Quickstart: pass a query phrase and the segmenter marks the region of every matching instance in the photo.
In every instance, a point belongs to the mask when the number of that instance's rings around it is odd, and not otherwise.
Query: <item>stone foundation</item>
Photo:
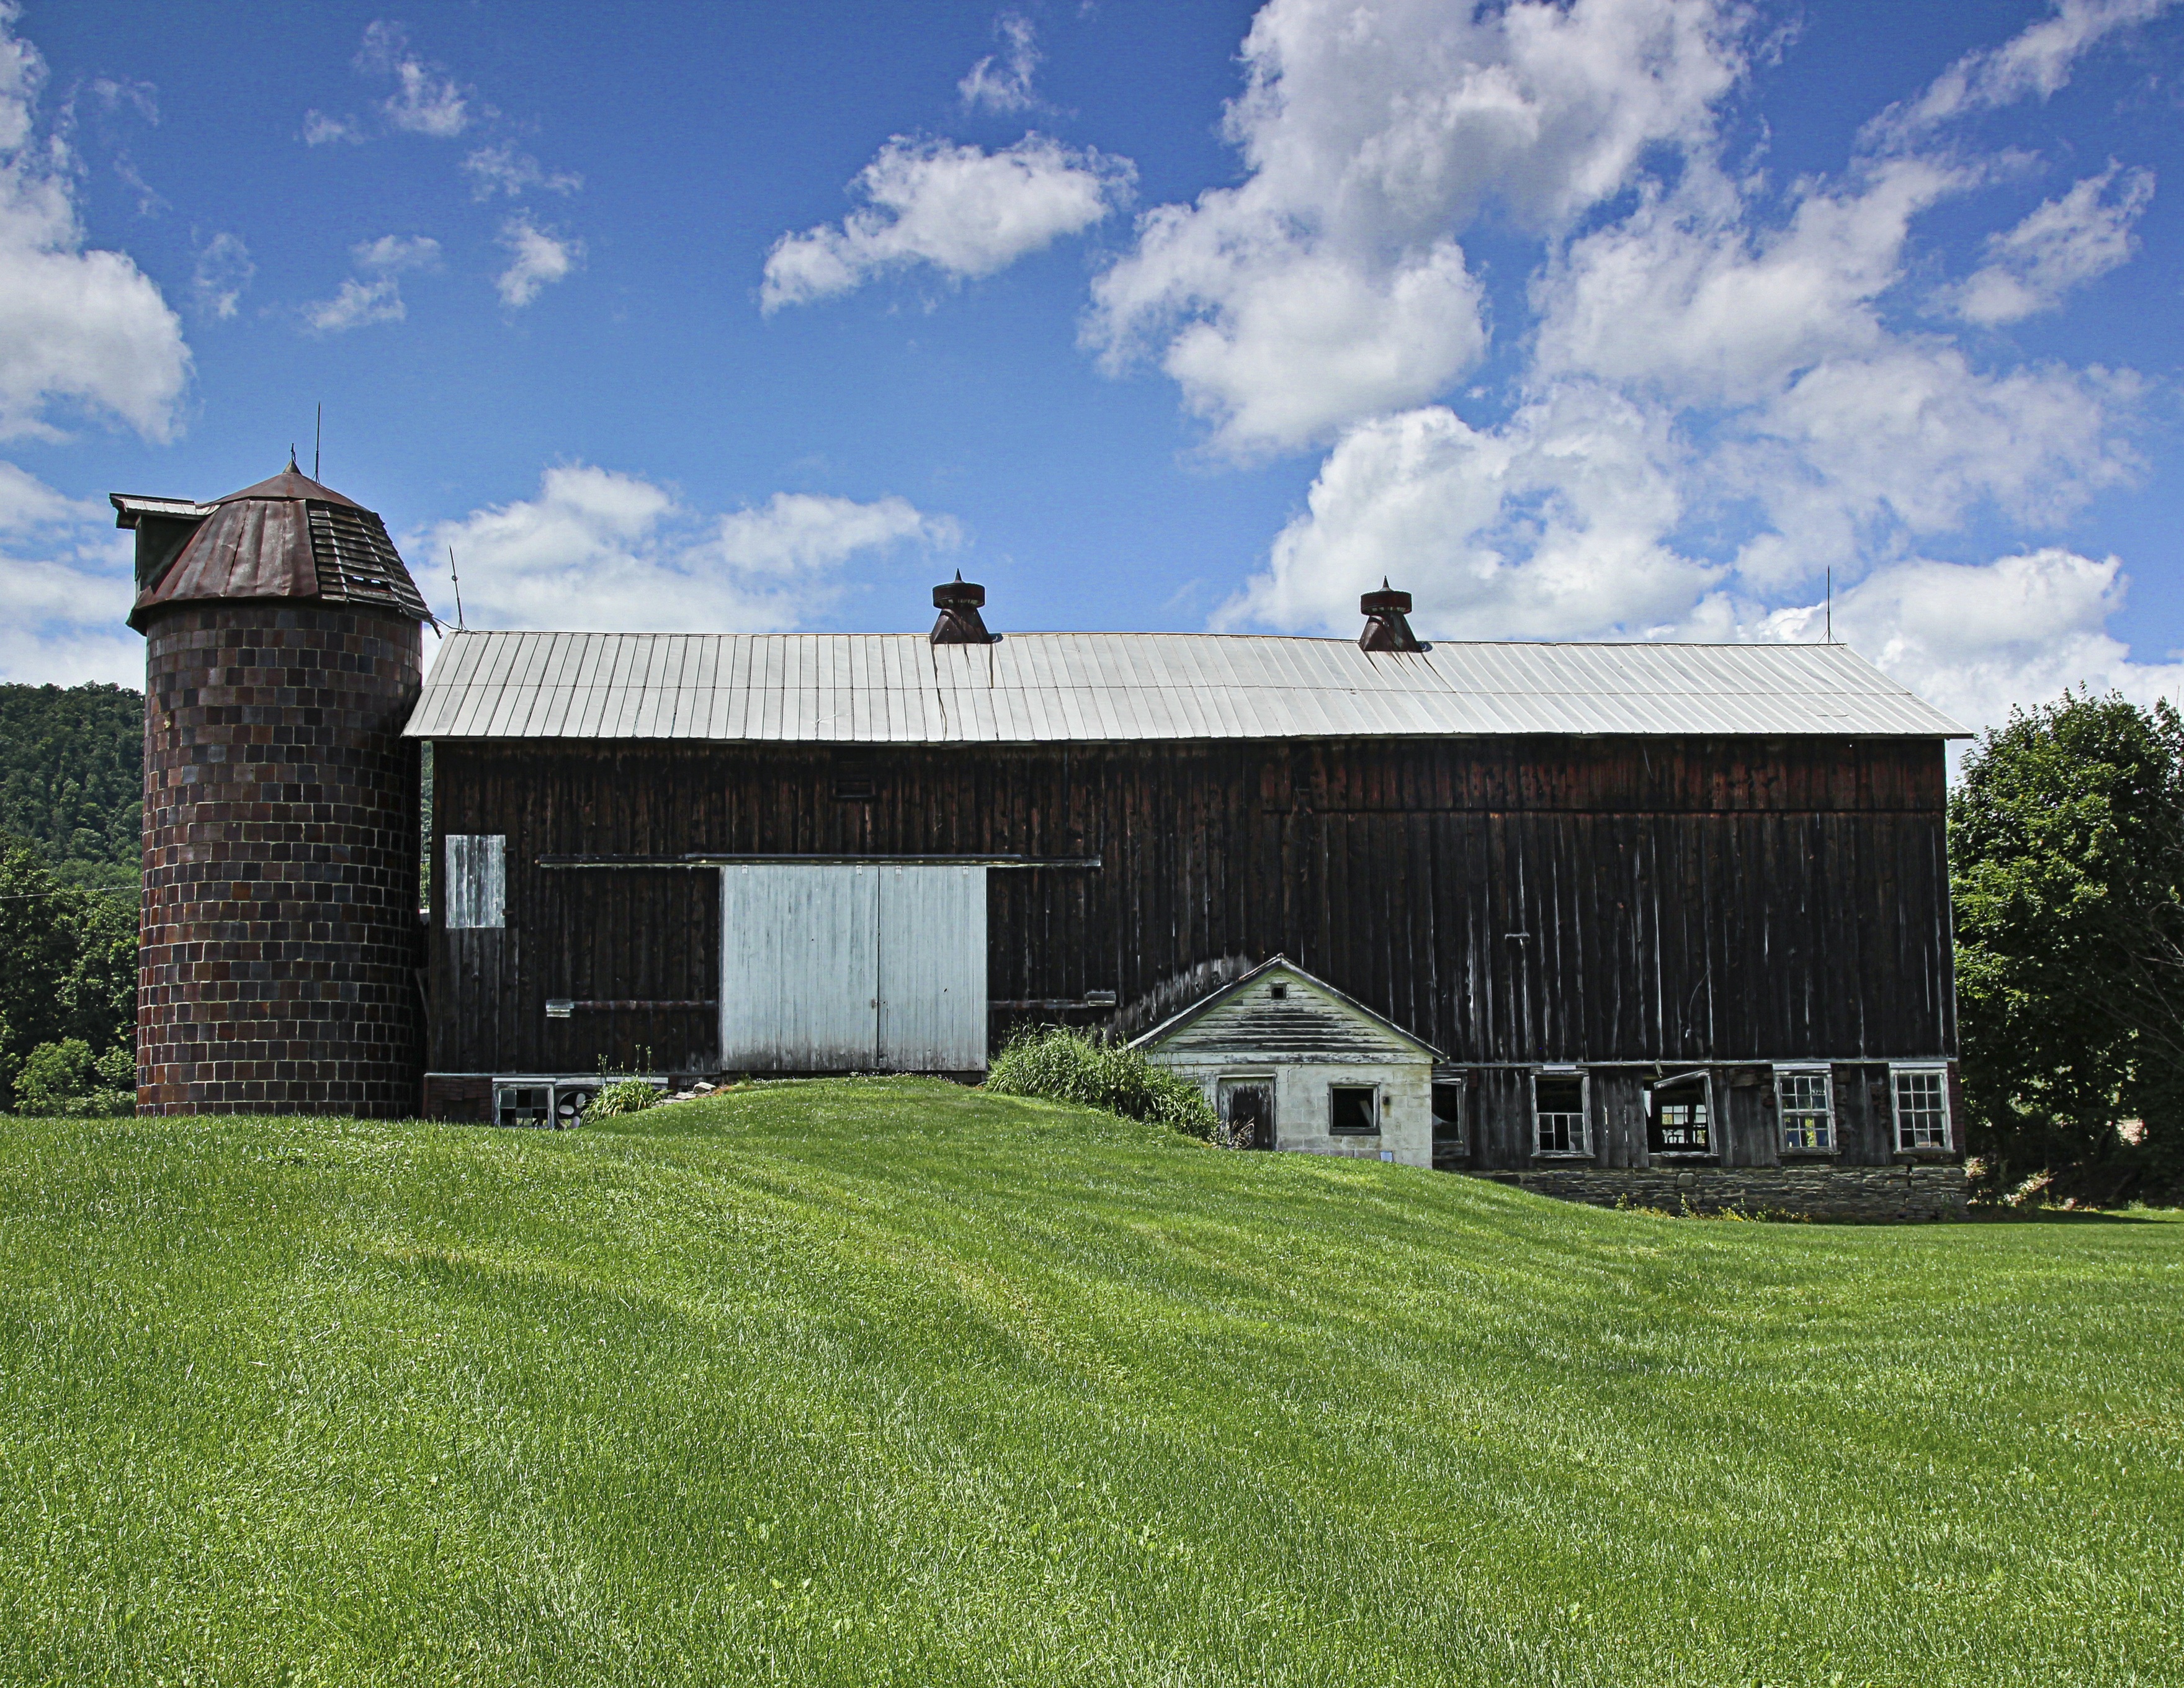
[[[1544,1195],[1605,1206],[1623,1206],[1670,1212],[1716,1212],[1730,1209],[1832,1221],[1904,1222],[1963,1218],[1969,1186],[1962,1164],[1902,1164],[1885,1166],[1791,1166],[1774,1167],[1657,1167],[1653,1168],[1543,1167],[1521,1172],[1479,1174]]]

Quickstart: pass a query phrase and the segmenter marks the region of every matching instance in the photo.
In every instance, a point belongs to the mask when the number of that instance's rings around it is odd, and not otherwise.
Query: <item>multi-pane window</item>
[[[1702,1154],[1712,1151],[1706,1080],[1701,1078],[1672,1084],[1656,1086],[1652,1094],[1648,1147],[1651,1152],[1668,1154]]]
[[[1832,1152],[1836,1147],[1830,1073],[1824,1068],[1776,1070],[1779,1113],[1783,1134],[1783,1149],[1791,1152]]]
[[[1542,1154],[1580,1154],[1587,1150],[1585,1117],[1585,1080],[1583,1075],[1539,1073],[1535,1075],[1534,1089],[1536,1152]]]
[[[1897,1145],[1900,1150],[1947,1150],[1950,1147],[1945,1070],[1937,1068],[1895,1069],[1892,1073]]]

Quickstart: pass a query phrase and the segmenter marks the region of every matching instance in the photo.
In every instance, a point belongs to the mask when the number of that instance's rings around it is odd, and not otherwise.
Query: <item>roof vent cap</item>
[[[1424,648],[1413,633],[1406,618],[1413,604],[1411,593],[1390,588],[1385,576],[1380,590],[1367,592],[1361,596],[1361,610],[1368,620],[1358,642],[1361,649],[1368,652],[1418,652]]]
[[[933,644],[989,644],[994,642],[979,614],[987,597],[983,585],[963,582],[959,570],[954,581],[934,587],[932,601],[940,611],[930,638]]]

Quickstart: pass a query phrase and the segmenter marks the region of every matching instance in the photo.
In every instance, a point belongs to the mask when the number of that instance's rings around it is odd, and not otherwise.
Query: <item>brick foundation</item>
[[[1669,1211],[1779,1212],[1815,1219],[1879,1222],[1930,1221],[1964,1217],[1968,1181],[1962,1164],[1791,1166],[1774,1167],[1537,1168],[1523,1172],[1480,1174],[1540,1195],[1601,1206],[1627,1206]]]
[[[148,1114],[326,1111],[397,1117],[416,1112],[422,1067],[416,749],[398,736],[421,686],[421,624],[393,612],[289,602],[189,603],[157,614],[148,630],[144,892],[138,989],[138,1110]]]

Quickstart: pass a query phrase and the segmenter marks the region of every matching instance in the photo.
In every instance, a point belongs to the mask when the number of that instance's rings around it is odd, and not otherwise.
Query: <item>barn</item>
[[[427,1111],[451,1117],[547,1121],[577,1106],[604,1072],[677,1076],[900,1070],[975,1076],[1015,1028],[1057,1022],[1134,1039],[1190,1015],[1279,957],[1303,983],[1385,1026],[1425,1066],[1431,1162],[1580,1200],[1880,1217],[1937,1217],[1963,1206],[1945,824],[1945,742],[1963,730],[1841,645],[1430,643],[1412,637],[1401,592],[1366,593],[1357,640],[1196,634],[989,632],[980,588],[941,586],[932,635],[451,633],[404,729],[432,751],[431,893],[423,976]],[[1234,1049],[1193,1036],[1190,1068],[1216,1098],[1242,1095],[1280,1059],[1237,1016]],[[1295,1145],[1375,1153],[1333,1117]],[[1293,1092],[1297,1109],[1357,1107],[1332,1080]]]

